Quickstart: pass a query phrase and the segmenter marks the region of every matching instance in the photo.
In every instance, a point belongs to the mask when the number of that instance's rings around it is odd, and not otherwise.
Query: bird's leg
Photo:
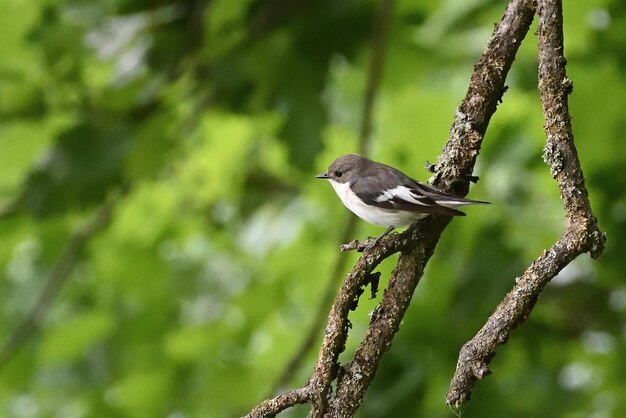
[[[370,244],[368,244],[365,248],[365,250],[368,250],[372,248],[377,245],[380,240],[395,229],[395,227],[394,226],[390,226],[379,236]]]

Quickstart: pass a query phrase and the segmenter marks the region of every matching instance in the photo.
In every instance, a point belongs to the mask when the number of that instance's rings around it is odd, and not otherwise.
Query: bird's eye
[[[334,170],[334,175],[337,177],[341,177],[343,173],[341,171],[337,170],[335,172]]]

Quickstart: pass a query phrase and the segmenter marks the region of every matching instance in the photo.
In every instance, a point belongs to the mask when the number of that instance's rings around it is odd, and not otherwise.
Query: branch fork
[[[490,374],[489,364],[495,355],[496,347],[506,342],[513,330],[528,318],[544,286],[573,259],[587,251],[595,259],[602,253],[605,239],[592,212],[573,139],[566,97],[573,91],[571,82],[566,76],[563,49],[561,0],[511,0],[508,5],[472,75],[467,93],[456,113],[446,146],[434,165],[428,164],[434,174],[430,183],[445,191],[465,196],[488,124],[507,88],[504,83],[520,44],[527,33],[536,12],[539,17],[539,87],[544,112],[547,141],[543,156],[559,186],[566,215],[566,230],[561,238],[528,267],[477,334],[462,347],[446,400],[455,411],[469,400],[474,384]],[[443,231],[451,219],[429,216],[412,225],[403,233],[389,236],[371,250],[365,250],[342,284],[328,317],[328,322],[316,365],[307,385],[263,402],[250,412],[249,417],[270,417],[291,406],[307,402],[311,404],[310,418],[354,417],[376,372],[380,359],[389,348],[417,285]],[[344,350],[349,326],[348,314],[358,299],[376,267],[384,259],[398,252],[400,256],[379,304],[372,314],[368,331],[358,347],[352,360],[343,366],[338,363],[339,354]],[[342,251],[363,250],[366,244],[354,241],[341,247]]]

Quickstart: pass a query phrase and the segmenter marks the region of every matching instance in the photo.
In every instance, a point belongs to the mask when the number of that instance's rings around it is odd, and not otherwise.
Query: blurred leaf
[[[52,365],[59,363],[65,363],[84,359],[85,352],[93,345],[101,342],[111,334],[115,327],[115,322],[108,312],[100,312],[94,311],[72,317],[63,321],[52,328],[49,328],[45,331],[41,354],[41,358],[44,364]]]
[[[165,412],[166,408],[165,396],[168,392],[168,376],[165,372],[158,370],[133,371],[115,384],[110,390],[111,401],[113,405],[123,411],[126,416],[133,417],[160,416]]]
[[[122,182],[122,164],[131,144],[125,129],[110,129],[100,130],[93,125],[82,124],[63,132],[55,145],[39,163],[37,167],[31,172],[27,179],[23,198],[28,209],[39,216],[66,210],[72,207],[83,207],[103,200],[109,190]]]

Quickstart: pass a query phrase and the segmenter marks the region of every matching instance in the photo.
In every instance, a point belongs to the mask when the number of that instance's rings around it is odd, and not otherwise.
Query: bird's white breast
[[[329,181],[336,193],[347,208],[365,221],[375,225],[388,227],[393,226],[399,227],[409,225],[417,220],[426,216],[427,214],[404,211],[393,209],[387,209],[365,204],[350,188],[349,183],[341,183],[329,178]]]

